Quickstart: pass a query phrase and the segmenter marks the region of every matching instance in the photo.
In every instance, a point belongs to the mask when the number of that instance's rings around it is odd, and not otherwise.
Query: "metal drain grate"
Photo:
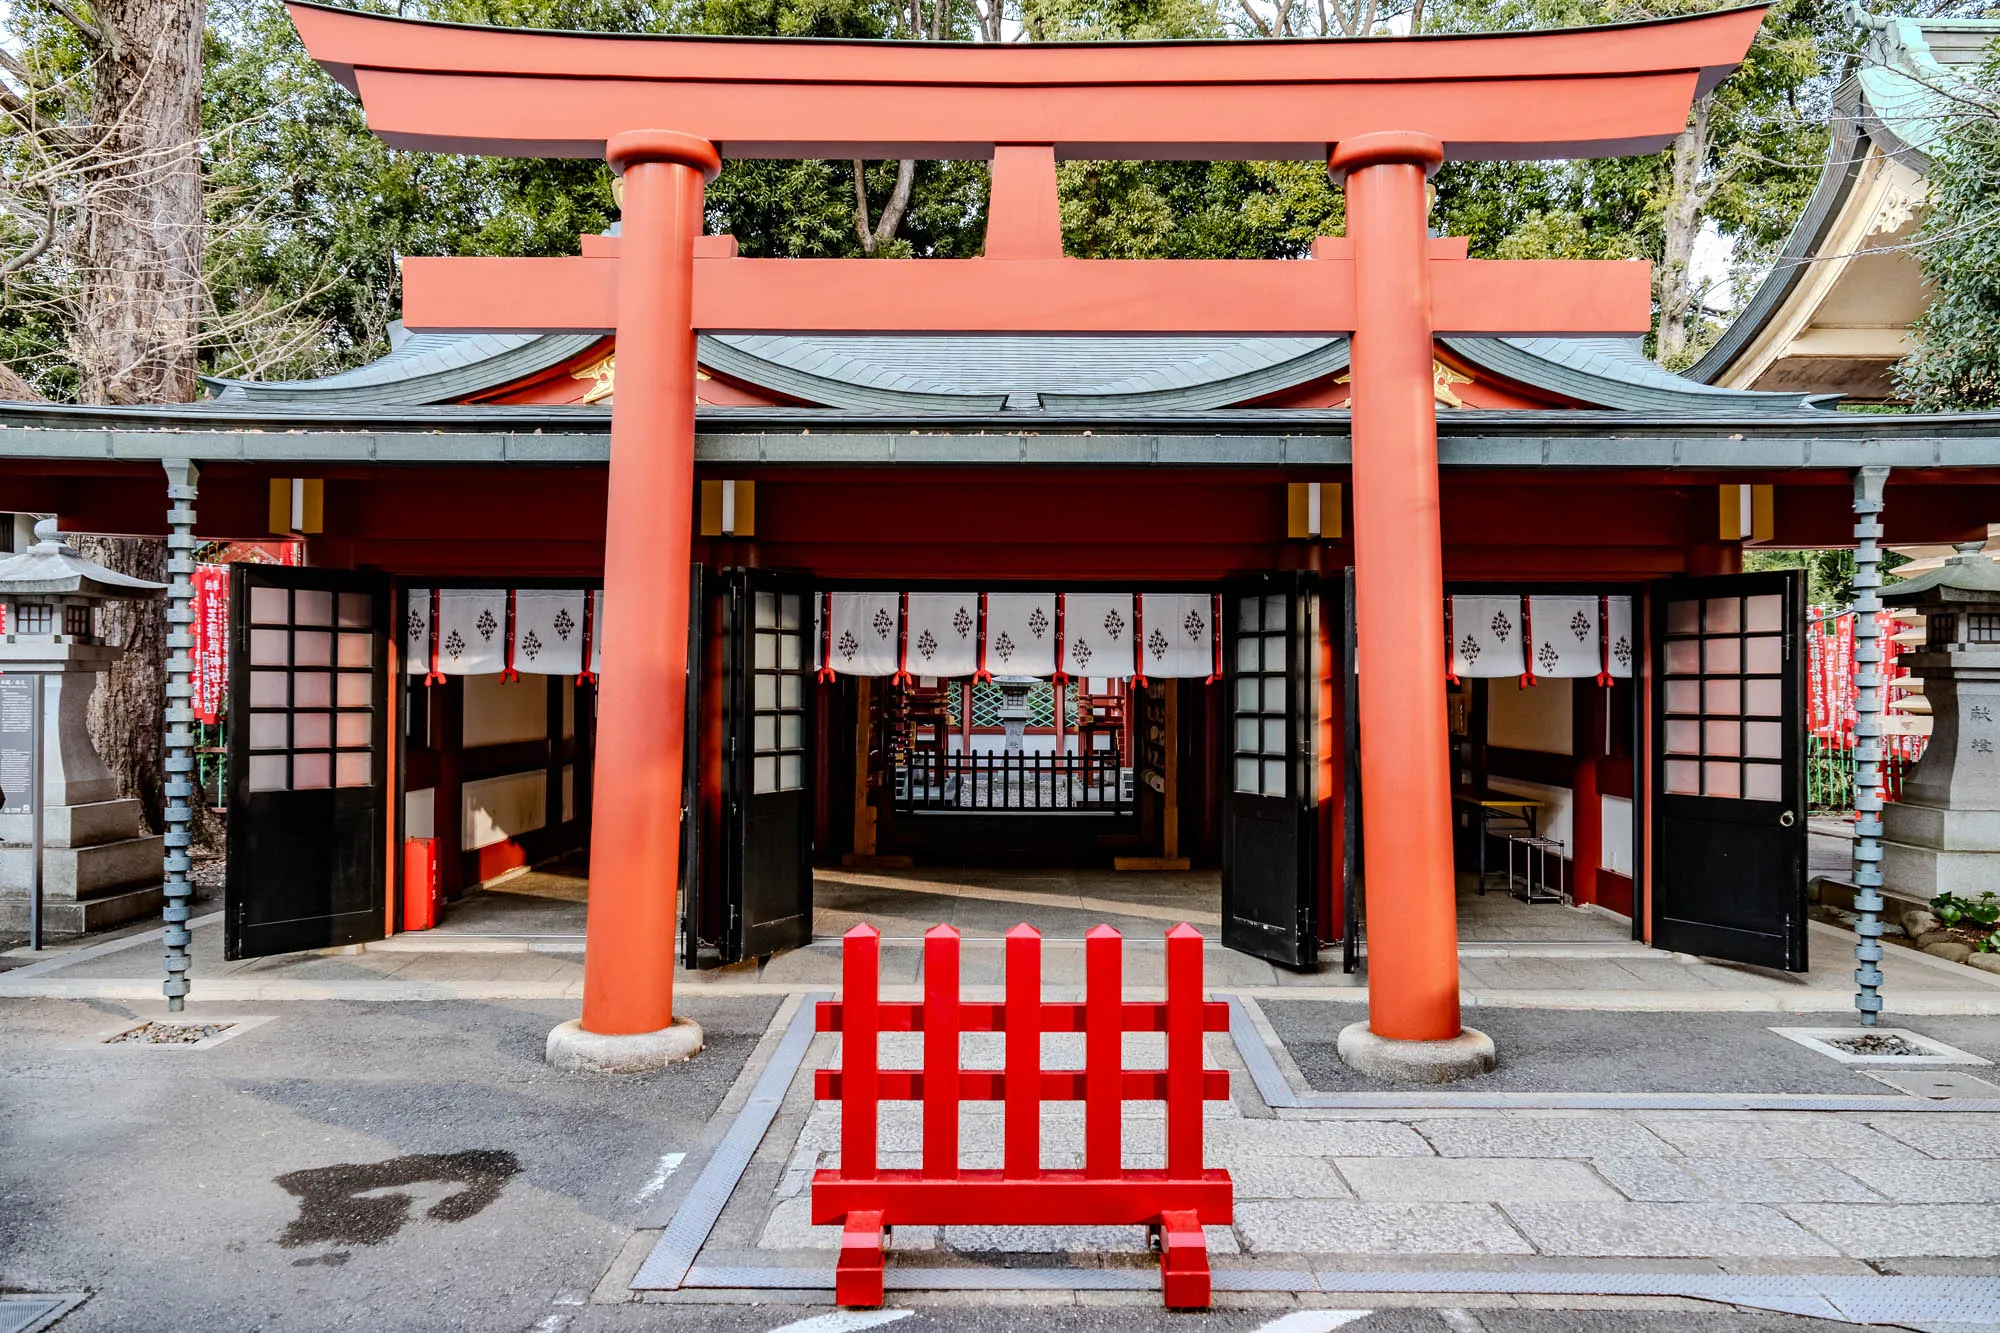
[[[64,1049],[109,1049],[123,1051],[206,1051],[272,1021],[272,1016],[245,1016],[241,1014],[223,1017],[132,1020],[113,1030],[105,1031],[69,1044]]]
[[[1992,1063],[1986,1059],[1911,1030],[1887,1028],[1864,1032],[1851,1028],[1814,1028],[1770,1027],[1768,1031],[1842,1063],[1858,1065],[1926,1065],[1957,1064],[1981,1066]]]
[[[2000,1099],[2000,1086],[1957,1069],[1918,1068],[1914,1069],[1867,1069],[1862,1071],[1872,1078],[1914,1096],[1937,1100],[1958,1099]]]
[[[0,1333],[38,1333],[53,1326],[58,1320],[81,1304],[87,1297],[87,1293],[40,1293],[20,1292],[0,1295]]]

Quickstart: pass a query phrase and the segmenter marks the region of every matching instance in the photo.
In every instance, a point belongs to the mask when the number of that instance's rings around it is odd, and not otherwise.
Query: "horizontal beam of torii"
[[[976,334],[1154,334],[1284,336],[1345,334],[1355,330],[1354,260],[1347,256],[1298,261],[1126,261],[1065,259],[877,260],[778,260],[725,257],[726,246],[703,244],[694,256],[693,326],[714,333],[930,332]],[[1650,330],[1650,265],[1631,261],[1478,261],[1466,259],[1461,241],[1434,243],[1429,261],[1433,331],[1440,336],[1564,336],[1641,335]],[[404,323],[414,331],[615,333],[618,322],[619,261],[601,237],[587,237],[583,258],[406,258]]]
[[[415,329],[612,331],[620,360],[607,484],[605,679],[600,691],[583,1020],[551,1034],[551,1057],[625,1068],[686,1046],[670,1025],[687,673],[696,331],[1351,334],[1352,477],[1363,840],[1368,866],[1369,1021],[1359,1039],[1404,1043],[1415,1070],[1476,1061],[1485,1038],[1460,1030],[1432,351],[1437,334],[1638,334],[1650,327],[1649,266],[1638,262],[1472,262],[1462,242],[1429,237],[1425,180],[1442,160],[1610,156],[1658,149],[1683,130],[1691,103],[1742,60],[1764,8],[1595,29],[1485,36],[1317,41],[981,45],[616,36],[509,31],[389,19],[295,3],[289,8],[312,56],[362,98],[372,129],[402,148],[523,156],[604,156],[623,179],[620,237],[589,239],[576,259],[407,259],[404,322]],[[1346,237],[1318,241],[1310,261],[1075,261],[1062,255],[1055,167],[1060,158],[1320,159],[1346,190]],[[725,157],[992,159],[985,256],[969,261],[739,259],[728,237],[703,237],[703,190]],[[1279,796],[1303,812],[1309,764],[1299,758]]]
[[[411,21],[293,2],[288,9],[315,60],[365,101],[371,128],[395,147],[499,156],[600,157],[612,135],[655,125],[707,139],[724,158],[987,158],[996,143],[1050,143],[1062,159],[1321,160],[1331,143],[1388,127],[1430,135],[1453,161],[1624,156],[1661,149],[1684,129],[1689,104],[1732,71],[1759,25],[1765,6],[1599,28],[1493,34],[1322,40],[978,44],[535,32]]]

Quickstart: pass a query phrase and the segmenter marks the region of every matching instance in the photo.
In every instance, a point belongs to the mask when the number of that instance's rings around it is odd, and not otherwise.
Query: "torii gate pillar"
[[[1426,180],[1443,159],[1441,142],[1419,133],[1380,132],[1345,140],[1330,153],[1329,172],[1346,186],[1347,234],[1354,245],[1356,314],[1352,343],[1352,470],[1359,709],[1367,722],[1361,758],[1363,841],[1374,853],[1367,902],[1369,1019],[1342,1032],[1338,1052],[1350,1065],[1378,1076],[1444,1081],[1492,1069],[1495,1054],[1489,1037],[1461,1026],[1443,648],[1437,622],[1443,594]]]
[[[606,158],[623,181],[617,300],[618,379],[609,465],[604,577],[606,616],[599,712],[616,723],[598,731],[582,1019],[551,1031],[546,1056],[559,1067],[636,1071],[687,1058],[702,1047],[701,1028],[673,1015],[672,1000],[685,738],[695,414],[694,245],[702,230],[704,183],[719,171],[720,159],[711,142],[675,131],[641,130],[616,135],[606,144]]]

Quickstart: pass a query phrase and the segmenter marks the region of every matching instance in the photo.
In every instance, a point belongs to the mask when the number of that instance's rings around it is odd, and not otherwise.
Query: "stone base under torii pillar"
[[[1462,1027],[1457,1037],[1439,1040],[1399,1040],[1376,1035],[1366,1020],[1347,1025],[1338,1036],[1336,1050],[1341,1060],[1361,1075],[1386,1081],[1441,1084],[1484,1075],[1496,1067],[1496,1049],[1490,1037],[1475,1029]]]
[[[50,934],[78,934],[158,913],[162,904],[163,838],[144,833],[138,800],[117,799],[115,781],[90,742],[86,718],[89,699],[98,677],[89,673],[50,674],[45,683],[45,789],[42,928]],[[24,932],[29,924],[31,881],[31,814],[0,814],[0,931]]]

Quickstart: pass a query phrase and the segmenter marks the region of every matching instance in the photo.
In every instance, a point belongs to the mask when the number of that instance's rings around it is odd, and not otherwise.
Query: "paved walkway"
[[[103,997],[153,957],[150,942],[0,979],[13,992],[60,983],[98,989],[86,999],[0,997],[0,1086],[22,1150],[0,1163],[0,1286],[96,1293],[72,1318],[80,1329],[144,1327],[148,1310],[178,1327],[246,1327],[282,1307],[298,1327],[349,1326],[312,1312],[338,1309],[378,1328],[429,1327],[449,1308],[471,1326],[545,1331],[649,1327],[671,1307],[744,1310],[770,1302],[825,1308],[835,1237],[806,1216],[811,1171],[837,1161],[838,1112],[811,1099],[812,1070],[840,1063],[837,1036],[812,1036],[800,987],[745,974],[740,998],[697,985],[684,1002],[717,1042],[690,1066],[618,1082],[554,1073],[538,1062],[541,1038],[574,1000],[510,995],[505,1003],[445,997],[477,983],[409,970],[485,967],[503,990],[575,959],[519,947],[496,953],[386,952],[248,964],[198,985],[189,1018],[271,1017],[212,1050],[176,1053],[90,1045],[123,1014],[158,1014],[152,978],[142,1003]],[[1698,1313],[1708,1301],[1941,1330],[2000,1326],[2000,1113],[1964,1114],[1886,1087],[1863,1111],[1559,1109],[1559,1099],[1495,1108],[1460,1090],[1429,1090],[1399,1105],[1309,1105],[1326,1078],[1305,1048],[1360,1014],[1355,995],[1308,987],[1269,987],[1234,1008],[1246,1021],[1206,1039],[1209,1062],[1229,1071],[1231,1099],[1209,1106],[1208,1157],[1237,1180],[1234,1223],[1210,1231],[1224,1311],[1505,1303]],[[1141,1228],[904,1227],[893,1236],[892,1305],[1101,1304],[1101,1314],[1057,1328],[1161,1327]],[[775,1106],[698,1243],[688,1285],[634,1290],[642,1266],[717,1170],[734,1124]],[[1661,1030],[1600,1068],[1607,1093],[1634,1086],[1688,1034]],[[215,990],[274,982],[333,990],[331,1002],[223,1007]],[[912,1164],[918,1145],[918,1107],[894,1103],[882,1111],[884,1165]],[[1000,1110],[971,1103],[960,1126],[970,1166],[997,1163]],[[1044,1110],[1044,1164],[1074,1165],[1080,1137],[1077,1106]],[[1126,1114],[1127,1162],[1142,1166],[1160,1157],[1160,1109],[1134,1102]],[[435,1207],[457,1187],[437,1171],[470,1172],[496,1202],[465,1223]],[[394,1226],[375,1238],[363,1210],[316,1211],[314,1189],[381,1198]],[[1955,1018],[1960,1043],[2000,1054],[2000,1017]],[[1776,1019],[1730,1015],[1707,1036],[1741,1044]],[[1044,1045],[1049,1068],[1079,1065],[1080,1037],[1050,1034]],[[919,1036],[889,1034],[883,1064],[915,1065]],[[187,1265],[181,1231],[197,1232],[226,1263]],[[1158,1064],[1160,1037],[1130,1034],[1127,1065]],[[999,1038],[968,1034],[967,1064],[998,1065]],[[662,1327],[763,1329],[717,1313]],[[356,1004],[368,985],[383,999],[427,997],[427,1004]],[[167,1193],[180,1229],[158,1226]],[[209,923],[196,936],[211,954],[218,929]]]
[[[1811,971],[1799,975],[1706,961],[1621,939],[1589,943],[1521,941],[1468,942],[1461,948],[1461,991],[1467,1007],[1852,1014],[1851,935],[1814,922]],[[196,997],[221,1001],[499,999],[580,999],[583,968],[580,935],[418,933],[342,951],[230,962],[223,960],[220,913],[210,913],[193,932],[191,976]],[[0,974],[0,996],[43,996],[145,1002],[160,996],[157,933],[148,929],[119,940],[47,950],[42,958]],[[1902,951],[1891,951],[1883,966],[1889,1014],[2000,1014],[2000,977]],[[677,985],[690,995],[799,991],[838,983],[839,941],[824,939],[757,964],[678,974]],[[1332,992],[1358,1004],[1365,998],[1365,974],[1341,974],[1337,953],[1313,973],[1292,972],[1211,943],[1206,972],[1213,987],[1255,995]],[[1142,989],[1161,985],[1165,921],[1149,920],[1128,935],[1128,984]],[[1075,937],[1046,944],[1045,978],[1051,993],[1081,990],[1083,942]],[[885,984],[913,988],[920,978],[921,942],[906,935],[884,943]],[[994,937],[965,943],[966,985],[999,985],[1002,944]]]
[[[1376,1113],[1273,1109],[1237,1073],[1234,1101],[1210,1105],[1207,1157],[1233,1174],[1238,1201],[1234,1226],[1210,1228],[1210,1248],[1232,1268],[1490,1267],[1495,1259],[1695,1261],[1708,1272],[1865,1274],[1871,1261],[1927,1261],[1906,1270],[2000,1272],[2000,1115],[1496,1111],[1449,1109]],[[806,1192],[813,1169],[838,1164],[839,1110],[810,1100],[810,1079],[801,1076],[701,1262],[722,1266],[829,1265],[839,1230],[809,1225]],[[1140,1228],[911,1227],[894,1234],[895,1250],[995,1261],[999,1255],[1061,1255],[1065,1262],[1111,1263],[1105,1256],[1144,1256]],[[1064,1103],[1043,1109],[1044,1167],[1081,1167],[1082,1107]],[[881,1166],[918,1166],[921,1106],[895,1102],[882,1109]],[[997,1104],[966,1106],[961,1123],[962,1159],[967,1166],[999,1166],[1001,1117]],[[1126,1116],[1127,1166],[1163,1165],[1159,1108],[1135,1103]],[[1081,1068],[1081,1038],[1045,1038],[1048,1068]],[[920,1064],[919,1036],[884,1037],[883,1066]],[[965,1037],[967,1065],[998,1067],[998,1039],[981,1034]],[[1158,1037],[1127,1041],[1128,1064],[1159,1064]],[[808,1068],[839,1064],[837,1038],[821,1037],[807,1059]],[[1212,1062],[1236,1065],[1226,1038],[1210,1038]]]

